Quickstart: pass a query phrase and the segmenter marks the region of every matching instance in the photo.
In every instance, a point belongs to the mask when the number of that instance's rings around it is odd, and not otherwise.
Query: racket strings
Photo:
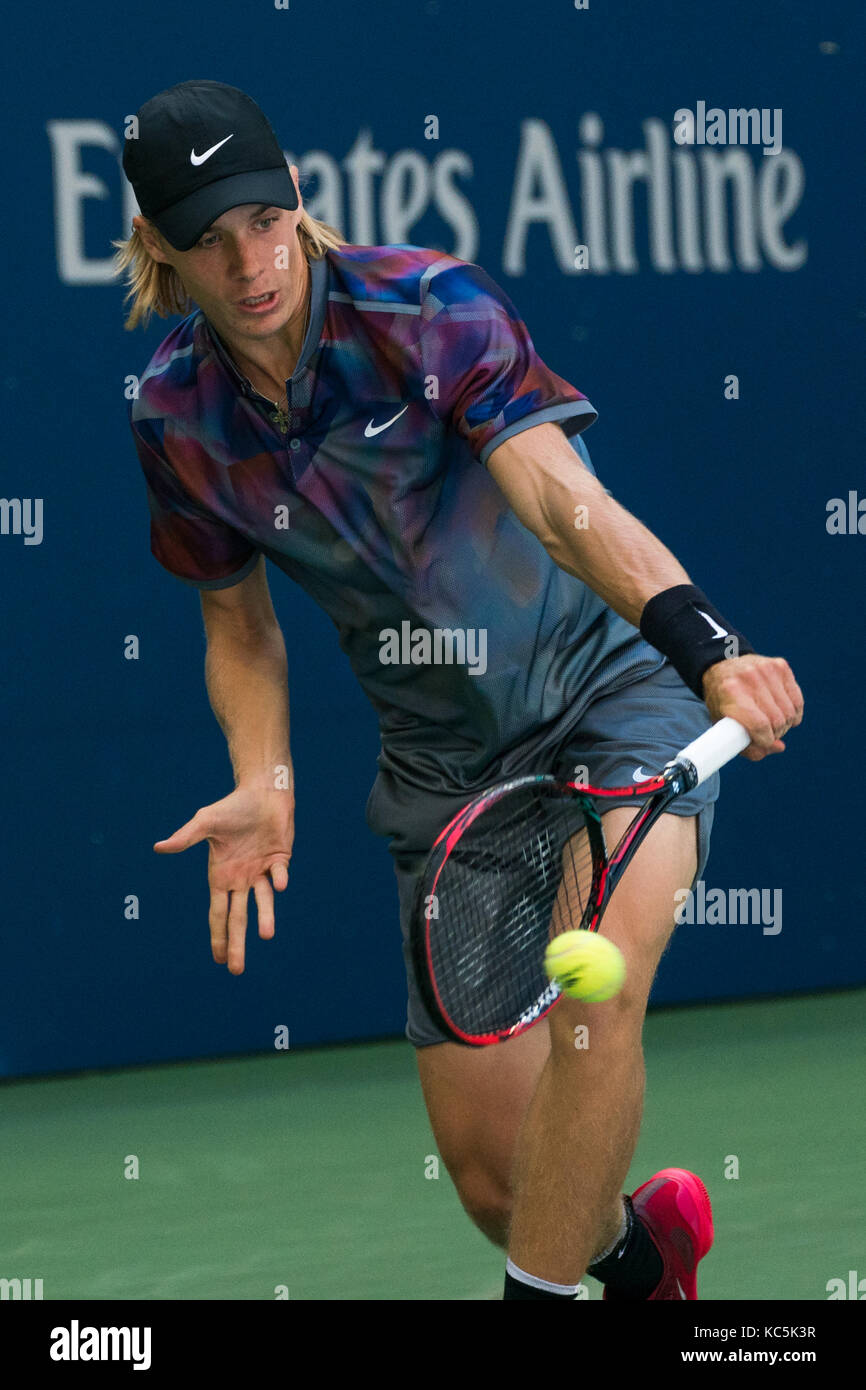
[[[581,802],[533,787],[480,814],[448,853],[442,853],[434,866],[436,885],[432,895],[436,915],[429,914],[428,949],[431,969],[442,1007],[468,1034],[483,1035],[512,1027],[522,1000],[552,1001],[556,993],[543,968],[545,947],[554,935],[581,926],[593,881],[593,854]]]

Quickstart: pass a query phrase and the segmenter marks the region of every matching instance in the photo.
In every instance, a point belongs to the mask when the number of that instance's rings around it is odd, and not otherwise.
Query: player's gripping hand
[[[193,818],[168,838],[154,844],[156,853],[178,853],[207,839],[209,843],[208,877],[210,893],[209,921],[213,959],[218,964],[227,964],[230,972],[239,976],[244,971],[248,894],[253,889],[257,908],[259,937],[267,940],[274,936],[274,892],[286,889],[294,834],[294,797],[290,791],[241,786],[221,800],[198,810]]]
[[[750,732],[752,741],[742,754],[746,759],[757,761],[770,754],[785,751],[782,735],[802,722],[804,699],[789,664],[784,658],[748,654],[740,657],[725,659],[709,667],[703,675],[703,689],[704,699],[714,722],[727,715],[736,719]]]

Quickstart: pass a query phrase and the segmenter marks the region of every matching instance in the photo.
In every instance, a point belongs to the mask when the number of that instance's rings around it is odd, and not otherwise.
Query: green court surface
[[[42,1278],[45,1299],[272,1299],[282,1285],[292,1300],[500,1299],[505,1258],[467,1221],[443,1166],[438,1180],[426,1177],[434,1149],[409,1044],[398,1041],[11,1082],[0,1087],[4,1140],[0,1157],[0,1278]],[[863,1202],[864,990],[826,995],[654,1011],[644,1029],[648,1082],[643,1129],[628,1183],[629,1191],[665,1165],[692,1168],[702,1176],[713,1200],[717,1242],[701,1268],[700,1297],[721,1300],[826,1300],[828,1279],[866,1276]],[[129,1155],[138,1158],[139,1178],[124,1177]],[[600,1285],[587,1279],[591,1299],[601,1297]],[[735,1157],[740,1176],[725,1177]]]

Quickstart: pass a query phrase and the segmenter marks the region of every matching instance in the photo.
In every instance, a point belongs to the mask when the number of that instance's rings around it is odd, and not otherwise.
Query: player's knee
[[[611,999],[598,1004],[564,998],[549,1015],[551,1046],[554,1057],[561,1061],[570,1058],[579,1063],[603,1058],[618,1048],[634,1048],[640,1044],[653,972],[635,969],[630,974],[627,959],[625,980],[619,992]]]
[[[472,1166],[463,1171],[452,1175],[462,1206],[472,1221],[493,1244],[503,1248],[507,1245],[512,1209],[511,1193],[489,1173],[476,1166]]]

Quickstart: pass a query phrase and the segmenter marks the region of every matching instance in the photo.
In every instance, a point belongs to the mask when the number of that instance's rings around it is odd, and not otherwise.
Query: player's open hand
[[[291,791],[241,786],[223,799],[197,811],[193,818],[167,839],[155,843],[154,848],[157,853],[178,853],[207,839],[209,843],[208,877],[210,893],[209,921],[213,959],[217,964],[227,964],[230,972],[239,976],[244,970],[249,889],[255,893],[260,939],[271,939],[274,934],[274,892],[286,889],[294,832],[294,797]]]
[[[785,751],[782,735],[802,722],[804,699],[789,664],[784,658],[749,654],[720,661],[708,668],[703,677],[704,699],[714,722],[725,716],[737,719],[750,733],[752,741],[742,754],[746,759],[757,761],[770,754]]]

